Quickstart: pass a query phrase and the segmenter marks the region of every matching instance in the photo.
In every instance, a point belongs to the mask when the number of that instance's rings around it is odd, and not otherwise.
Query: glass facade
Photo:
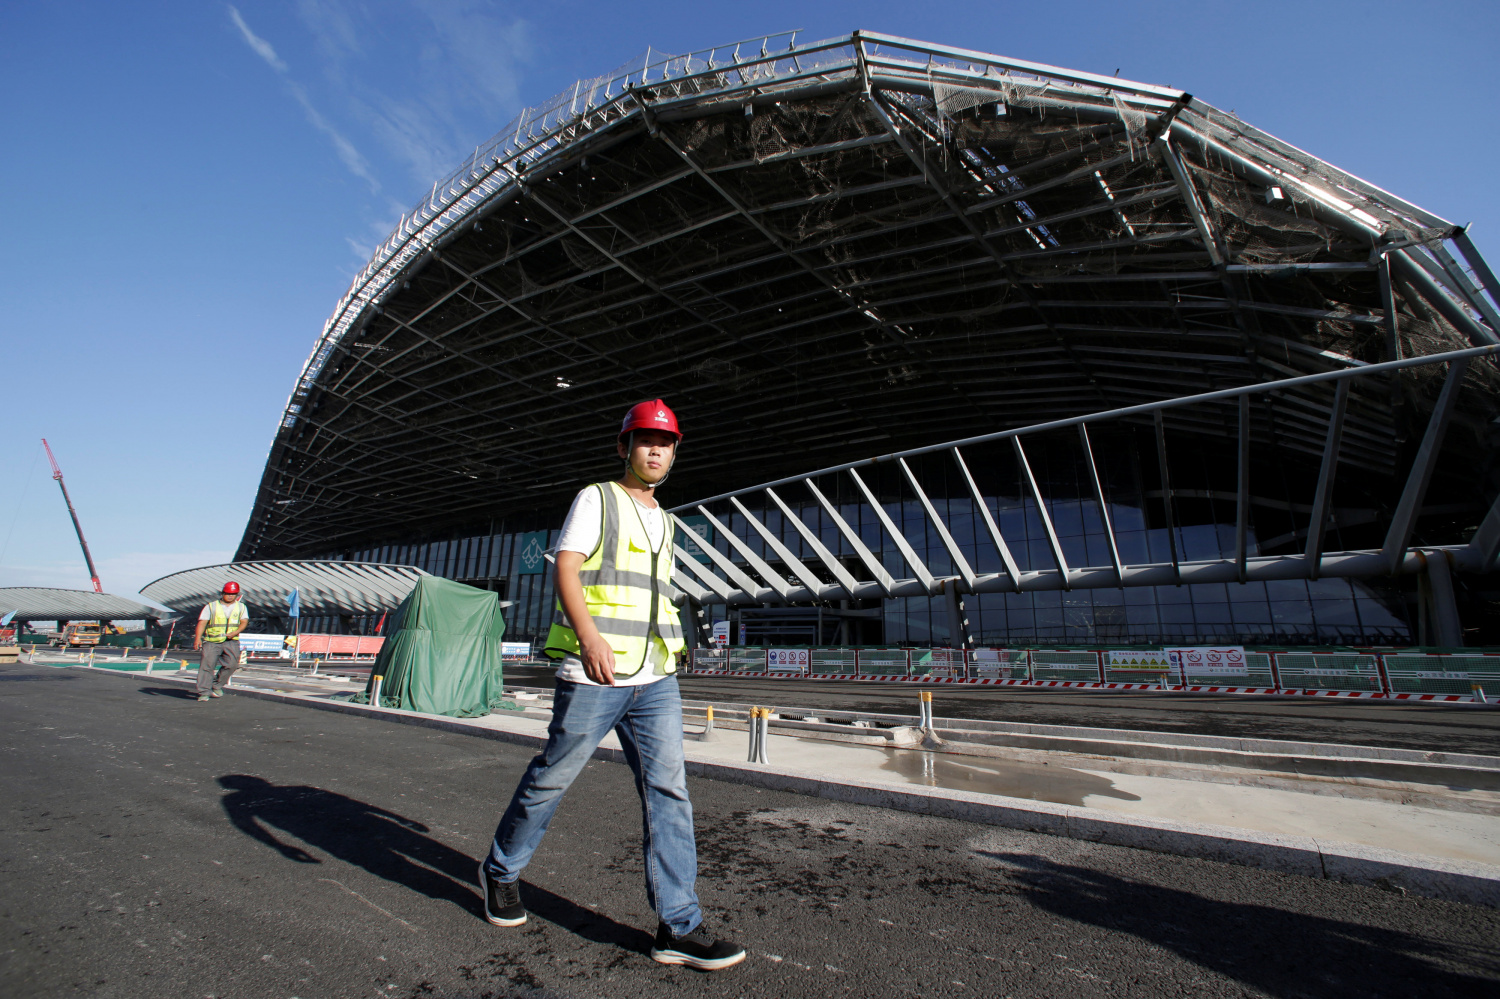
[[[1329,579],[963,595],[963,618],[971,645],[1026,645],[1206,643],[1317,645],[1411,644],[1415,639],[1401,591],[1377,582]],[[1173,525],[1169,530],[1153,466],[1142,467],[1139,446],[1102,447],[1100,472],[1121,560],[1128,565],[1179,560],[1232,558],[1235,552],[1234,493],[1224,491],[1211,452],[1184,451],[1172,468]],[[409,565],[500,592],[511,638],[540,642],[551,622],[554,601],[551,573],[522,574],[517,549],[529,533],[496,533],[411,544],[373,547],[345,554],[344,558]],[[953,645],[948,607],[942,596],[826,603],[822,641],[927,645]],[[1065,560],[1072,567],[1111,565],[1107,536],[1091,484],[1062,447],[1031,456],[1042,495],[1054,498],[1046,504]],[[1051,543],[1035,501],[1017,480],[1016,469],[997,456],[973,467],[987,506],[1021,571],[1054,568]],[[951,464],[941,454],[912,464],[968,564],[979,574],[1003,572],[1003,562],[971,497],[964,493]],[[849,481],[830,482],[823,487],[831,503],[890,574],[899,579],[913,575],[874,512]],[[893,498],[882,507],[935,577],[958,574],[947,549],[918,500]],[[1251,556],[1301,543],[1291,509],[1273,497],[1254,497],[1246,547]],[[817,503],[789,486],[779,495],[857,579],[871,578],[854,547]],[[746,505],[787,548],[823,578],[830,578],[809,546],[775,506],[758,508]],[[736,510],[724,503],[711,509],[721,524],[766,561],[783,570],[776,555]],[[774,627],[752,628],[750,641],[787,642],[815,625],[786,623],[779,638]],[[871,470],[863,474],[877,495],[901,495],[893,474]],[[708,543],[742,567],[746,561],[698,516]],[[721,604],[703,607],[704,623],[738,616]],[[559,512],[546,543],[555,543],[563,514]],[[1361,511],[1343,510],[1342,523],[1357,522]],[[1329,548],[1359,542],[1333,534]],[[837,621],[856,617],[847,630],[837,631]]]

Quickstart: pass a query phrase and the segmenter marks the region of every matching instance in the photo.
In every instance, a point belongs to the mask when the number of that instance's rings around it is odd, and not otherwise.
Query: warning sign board
[[[1166,650],[1110,650],[1107,665],[1110,669],[1123,670],[1137,669],[1162,672],[1172,668],[1174,664],[1168,657]]]
[[[1246,673],[1246,656],[1243,646],[1216,646],[1212,647],[1193,647],[1168,649],[1167,654],[1171,659],[1173,667],[1179,669],[1185,674],[1224,674],[1237,675]]]
[[[773,648],[767,650],[767,666],[772,671],[806,671],[809,665],[809,649],[777,649]]]

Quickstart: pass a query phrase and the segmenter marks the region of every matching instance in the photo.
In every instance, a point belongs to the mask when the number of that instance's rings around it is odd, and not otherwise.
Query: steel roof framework
[[[656,61],[584,85],[503,133],[407,217],[335,311],[289,402],[238,558],[317,552],[557,502],[611,466],[606,442],[618,412],[643,396],[667,395],[688,421],[688,454],[733,456],[733,467],[686,462],[673,487],[702,492],[840,460],[864,442],[917,447],[952,435],[953,422],[996,428],[1495,341],[1494,278],[1460,229],[1177,91],[862,32],[802,47],[786,36]],[[1346,459],[1392,475],[1391,440],[1422,413],[1416,383],[1390,388],[1382,405],[1357,405],[1346,426]],[[1265,436],[1318,461],[1330,415],[1316,399],[1275,400]]]
[[[232,579],[240,583],[243,602],[253,617],[285,618],[292,590],[298,590],[300,613],[307,616],[369,615],[395,609],[411,591],[420,577],[428,574],[413,566],[337,561],[308,561],[246,562],[200,567],[165,576],[142,587],[141,594],[183,613],[194,613],[220,595],[224,583]]]
[[[33,587],[0,587],[0,617],[13,611],[15,621],[50,620],[99,620],[106,621],[155,619],[165,615],[161,609],[127,598],[105,593],[57,588]]]

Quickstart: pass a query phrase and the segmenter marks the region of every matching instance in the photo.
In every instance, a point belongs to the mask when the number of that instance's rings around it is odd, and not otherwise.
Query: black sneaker
[[[746,956],[745,950],[733,941],[713,939],[703,923],[689,933],[676,938],[665,923],[660,923],[658,929],[654,946],[650,953],[652,959],[665,964],[684,965],[700,970],[718,970],[740,963]]]
[[[502,882],[492,876],[487,870],[485,863],[479,864],[479,882],[485,901],[485,917],[493,925],[510,927],[524,924],[527,920],[527,913],[520,899],[518,881]]]

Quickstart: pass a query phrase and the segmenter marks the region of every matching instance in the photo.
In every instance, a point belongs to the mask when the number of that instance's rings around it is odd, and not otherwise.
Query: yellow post
[[[711,725],[714,718],[714,713],[712,705],[706,707],[706,715],[708,723]]]

